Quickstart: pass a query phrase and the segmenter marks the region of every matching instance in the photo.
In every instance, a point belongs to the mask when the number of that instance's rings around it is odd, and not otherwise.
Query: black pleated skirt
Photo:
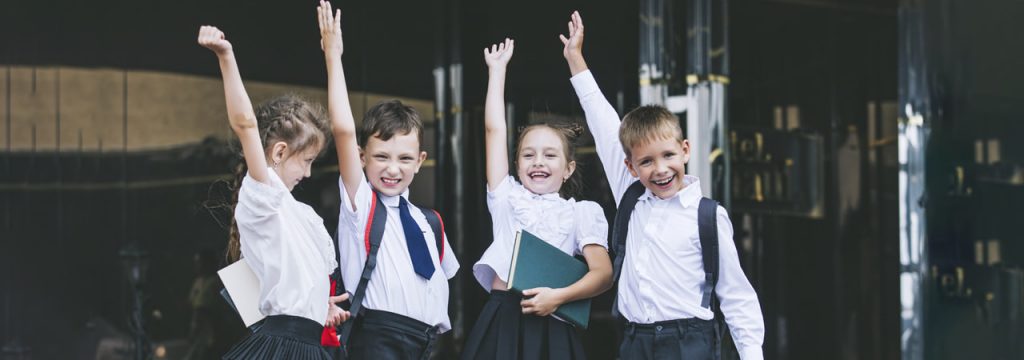
[[[461,358],[465,360],[474,359],[495,359],[506,360],[535,359],[585,359],[582,343],[576,330],[572,325],[549,316],[541,317],[533,315],[524,315],[520,304],[521,296],[511,292],[493,290],[478,319],[468,337]]]
[[[275,315],[266,317],[262,326],[257,332],[250,334],[224,355],[222,359],[284,359],[307,360],[331,360],[330,356],[320,344],[320,339],[324,326],[307,318],[285,315]]]

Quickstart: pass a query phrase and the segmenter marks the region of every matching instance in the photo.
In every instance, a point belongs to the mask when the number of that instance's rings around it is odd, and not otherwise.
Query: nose
[[[389,162],[386,169],[388,174],[390,175],[394,175],[400,172],[399,165],[397,162]]]
[[[668,164],[666,162],[658,161],[654,164],[656,165],[655,170],[658,175],[664,174],[668,172],[669,170]]]

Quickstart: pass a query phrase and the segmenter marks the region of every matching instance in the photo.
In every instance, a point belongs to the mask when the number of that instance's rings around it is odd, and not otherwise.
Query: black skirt
[[[576,330],[572,325],[549,316],[542,317],[523,314],[520,302],[522,297],[512,292],[493,290],[468,338],[461,359],[495,359],[508,360],[531,359],[585,359],[582,343]]]
[[[250,334],[224,355],[222,359],[285,359],[308,360],[331,360],[330,355],[320,346],[320,341],[323,325],[307,318],[285,315],[273,315],[263,320],[263,325],[254,333]]]

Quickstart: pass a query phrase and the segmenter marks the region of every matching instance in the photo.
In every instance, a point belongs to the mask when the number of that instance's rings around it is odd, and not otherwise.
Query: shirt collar
[[[703,196],[700,185],[700,181],[698,177],[690,175],[683,175],[683,188],[673,196],[667,199],[658,199],[649,189],[645,189],[644,193],[638,198],[638,201],[657,200],[667,201],[672,200],[678,201],[685,209],[692,205],[696,205]]]
[[[280,178],[276,172],[272,167],[269,166],[267,167],[268,177],[270,180],[270,185],[287,189],[287,187]]]
[[[389,207],[398,208],[400,203],[399,199],[404,197],[408,203],[409,200],[408,195],[410,190],[407,188],[398,196],[386,196],[378,192],[378,196],[380,196],[382,203]]]
[[[536,194],[527,190],[526,191],[532,199],[536,199],[548,201],[557,200],[563,200],[557,191],[556,192],[545,194]]]

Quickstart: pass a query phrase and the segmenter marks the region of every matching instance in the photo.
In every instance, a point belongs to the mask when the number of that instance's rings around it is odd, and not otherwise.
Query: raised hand
[[[489,68],[494,69],[503,69],[506,67],[512,56],[514,51],[514,40],[507,38],[501,43],[492,45],[490,48],[484,48],[484,59]]]
[[[574,11],[571,15],[571,19],[568,23],[568,37],[562,34],[558,35],[564,46],[563,55],[568,59],[572,56],[582,56],[582,46],[584,38],[584,28],[581,16],[578,11]]]
[[[340,9],[332,11],[331,3],[321,0],[320,4],[317,8],[318,20],[321,37],[321,49],[325,52],[325,56],[333,56],[340,57],[343,53],[343,44],[342,35],[340,27],[340,18],[341,14]]]
[[[214,26],[201,26],[197,41],[200,45],[209,49],[219,56],[227,54],[232,51],[232,45],[226,40],[223,32]]]

